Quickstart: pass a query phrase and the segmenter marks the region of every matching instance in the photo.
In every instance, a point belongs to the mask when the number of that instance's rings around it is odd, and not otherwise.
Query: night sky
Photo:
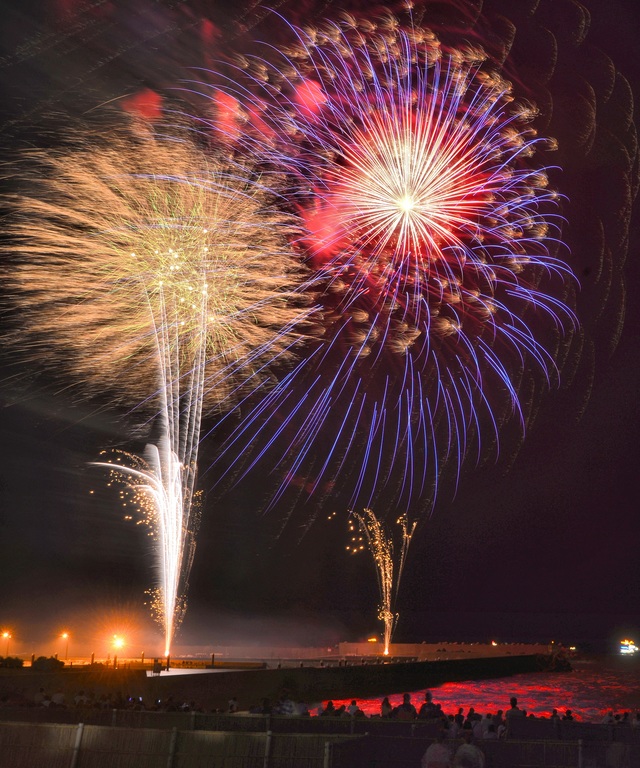
[[[396,607],[401,615],[394,640],[550,640],[606,642],[640,628],[637,434],[640,421],[640,298],[640,212],[632,217],[627,263],[613,233],[619,196],[611,173],[594,171],[610,140],[602,140],[602,151],[581,165],[571,147],[559,150],[569,167],[557,185],[570,199],[564,236],[571,249],[570,262],[583,287],[577,306],[587,342],[564,386],[541,397],[538,414],[519,450],[516,435],[506,432],[501,460],[466,464],[456,495],[447,477],[433,514],[411,510],[420,520],[409,554]],[[42,374],[5,350],[0,400],[0,627],[10,627],[19,648],[53,650],[55,635],[67,627],[87,652],[116,626],[131,625],[142,643],[163,642],[144,609],[144,591],[153,585],[153,561],[144,527],[123,520],[117,496],[101,471],[88,465],[106,448],[141,449],[142,443],[131,439],[125,416]],[[189,609],[177,646],[257,641],[309,645],[361,639],[382,628],[376,618],[378,595],[372,563],[366,554],[348,558],[346,512],[338,500],[328,499],[320,510],[302,500],[283,529],[284,509],[262,514],[267,488],[260,475],[222,495],[214,488],[216,435],[201,446],[201,486],[207,493],[190,588]],[[225,30],[236,30],[237,3],[151,3],[146,25],[122,3],[49,2],[0,2],[1,149],[63,142],[65,115],[71,119],[122,95],[171,88],[189,66],[202,66],[202,47],[188,42],[205,16]],[[611,57],[640,100],[640,67],[636,50],[640,13],[633,0],[587,1],[592,16],[588,42]],[[558,94],[581,91],[577,66],[586,79],[597,79],[605,57],[559,57]],[[600,209],[611,252],[604,260],[611,277],[597,271],[597,214]],[[562,44],[563,22],[570,29],[572,3],[556,2],[556,16],[544,16]],[[534,2],[503,3],[485,3],[487,13],[514,6],[514,19]],[[560,140],[569,114],[560,108],[555,127]],[[625,301],[624,324],[616,346],[615,331]]]

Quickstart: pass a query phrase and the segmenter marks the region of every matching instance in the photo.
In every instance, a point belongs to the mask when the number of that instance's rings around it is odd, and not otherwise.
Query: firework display
[[[372,509],[365,509],[362,513],[353,511],[349,526],[352,535],[350,544],[345,548],[352,554],[356,554],[364,549],[364,540],[374,560],[381,602],[377,616],[384,626],[383,638],[384,646],[383,655],[388,656],[393,632],[399,616],[393,609],[393,603],[398,593],[401,577],[411,540],[418,521],[410,523],[407,515],[402,515],[396,522],[401,528],[401,538],[397,562],[394,563],[394,549],[393,536],[387,531]]]
[[[125,136],[115,134],[99,146],[86,143],[77,151],[41,153],[29,158],[31,189],[13,199],[14,214],[10,224],[10,262],[4,276],[12,301],[19,307],[22,323],[13,331],[13,342],[31,351],[32,359],[72,374],[89,390],[108,393],[153,420],[158,439],[145,449],[145,466],[119,467],[118,473],[131,478],[137,498],[146,497],[145,510],[155,518],[167,654],[174,634],[176,612],[184,599],[179,585],[186,583],[192,556],[191,506],[194,497],[202,411],[251,388],[266,384],[265,364],[287,355],[308,312],[294,293],[298,268],[287,245],[295,233],[292,219],[272,207],[272,192],[259,182],[251,182],[249,170],[204,154],[187,135],[164,139],[141,128]]]
[[[589,32],[589,11],[576,0],[515,3],[510,0],[392,0],[381,7],[362,0],[284,0],[271,8],[250,4],[97,4],[80,1],[50,9],[56,21],[46,36],[35,35],[4,59],[7,74],[19,64],[24,75],[0,132],[13,146],[1,178],[3,343],[30,378],[32,371],[120,415],[139,451],[106,451],[97,462],[150,535],[159,572],[150,602],[164,634],[167,656],[183,616],[203,499],[198,483],[201,441],[207,440],[207,492],[243,527],[251,510],[267,511],[256,542],[267,527],[299,542],[321,513],[351,510],[352,552],[369,548],[377,571],[386,654],[398,618],[394,602],[416,522],[427,519],[438,499],[455,496],[464,467],[514,458],[549,388],[573,387],[565,420],[579,418],[588,399],[597,365],[618,342],[625,312],[624,264],[639,171],[632,89]],[[22,19],[9,13],[9,36],[22,33]],[[403,540],[396,550],[388,524],[397,519]],[[209,574],[223,572],[226,551]]]
[[[479,47],[446,48],[428,29],[407,25],[388,15],[375,24],[353,17],[313,29],[293,29],[297,40],[271,62],[247,56],[245,87],[228,86],[247,125],[254,125],[238,139],[243,147],[269,146],[273,163],[287,171],[290,198],[305,222],[305,260],[324,289],[320,299],[323,336],[286,386],[249,414],[230,441],[235,452],[240,438],[249,446],[261,434],[266,459],[280,468],[282,480],[274,498],[279,499],[294,481],[320,494],[345,485],[347,506],[370,505],[385,488],[392,504],[422,501],[426,508],[435,498],[441,464],[450,463],[458,470],[473,445],[478,457],[485,443],[497,446],[501,423],[513,417],[525,428],[526,417],[519,394],[519,378],[535,369],[544,382],[557,380],[554,353],[562,336],[576,327],[569,303],[575,283],[561,239],[559,196],[549,185],[549,154],[556,142],[537,135],[534,106],[516,100],[513,89]],[[222,123],[228,136],[228,110]]]
[[[135,125],[138,130],[116,133],[106,140],[78,135],[79,149],[27,153],[19,182],[30,189],[9,201],[15,210],[7,232],[13,241],[5,248],[11,257],[3,274],[11,298],[19,305],[23,323],[13,331],[14,342],[27,348],[32,359],[54,371],[64,366],[87,390],[106,393],[151,415],[158,411],[155,402],[144,408],[155,393],[172,407],[174,397],[185,391],[197,392],[206,407],[219,405],[239,383],[233,371],[242,370],[241,387],[253,387],[264,362],[285,354],[295,337],[292,330],[307,315],[295,290],[300,269],[287,244],[296,232],[292,219],[273,207],[273,193],[260,182],[250,182],[251,168],[235,167],[197,147],[186,135],[163,138]],[[202,370],[202,383],[186,383]]]
[[[196,537],[202,510],[202,491],[194,491],[193,482],[189,482],[176,454],[172,451],[165,434],[156,444],[146,445],[143,458],[119,450],[113,453],[104,452],[105,460],[94,464],[109,470],[110,484],[119,486],[122,503],[126,507],[132,507],[133,514],[127,514],[124,518],[147,526],[157,553],[158,587],[147,591],[153,616],[162,629],[165,640],[165,657],[170,653],[171,642],[184,617],[188,590],[188,579],[195,553]],[[195,481],[195,470],[191,474]],[[185,493],[191,494],[185,499]]]

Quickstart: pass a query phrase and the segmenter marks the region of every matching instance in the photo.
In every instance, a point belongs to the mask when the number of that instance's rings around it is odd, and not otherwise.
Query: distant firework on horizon
[[[521,401],[521,383],[537,378],[550,386],[558,381],[556,357],[578,326],[572,307],[577,285],[567,248],[561,244],[562,216],[558,195],[549,180],[555,140],[537,134],[535,105],[516,98],[515,89],[479,44],[444,45],[430,29],[386,15],[376,19],[345,15],[340,22],[327,21],[315,28],[291,28],[295,41],[277,51],[241,58],[242,72],[212,93],[214,131],[253,153],[259,146],[275,167],[286,170],[289,197],[305,224],[305,261],[324,288],[320,298],[322,341],[307,346],[307,356],[280,386],[248,413],[225,447],[221,461],[241,476],[257,466],[275,467],[279,476],[272,506],[293,489],[319,497],[344,489],[345,508],[370,507],[383,493],[390,506],[419,504],[428,509],[435,500],[441,467],[449,464],[457,476],[470,451],[478,461],[491,445],[497,449],[502,424],[515,418],[525,430],[528,404]]]
[[[109,137],[78,133],[79,148],[24,152],[16,183],[24,190],[6,200],[10,210],[3,268],[4,290],[15,321],[6,340],[24,361],[39,362],[61,381],[73,380],[88,394],[127,406],[130,415],[139,411],[137,430],[148,442],[142,459],[134,458],[129,466],[105,462],[143,506],[147,518],[153,520],[167,655],[184,607],[186,583],[193,556],[194,532],[192,516],[203,409],[234,405],[249,390],[269,386],[268,364],[287,357],[298,340],[309,310],[296,290],[300,269],[288,243],[297,234],[296,220],[273,207],[274,191],[248,166],[204,152],[185,131],[163,136],[135,123],[129,131],[112,131]]]

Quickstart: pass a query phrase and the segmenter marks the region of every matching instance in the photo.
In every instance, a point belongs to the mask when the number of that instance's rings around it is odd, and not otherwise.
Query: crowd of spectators
[[[250,714],[344,718],[369,718],[354,699],[348,704],[335,705],[332,700],[313,707],[293,696],[285,689],[276,701],[265,698],[259,703],[242,708],[236,697],[231,697],[225,709],[206,710],[195,701],[182,702],[171,696],[153,701],[144,701],[142,697],[125,695],[120,692],[96,693],[91,690],[80,690],[71,698],[60,689],[50,691],[41,688],[31,697],[19,692],[0,697],[0,707],[17,707],[123,709],[142,711],[184,711]],[[400,704],[393,707],[387,696],[381,700],[379,712],[369,717],[402,721],[438,721],[447,739],[460,739],[469,734],[474,741],[504,738],[508,734],[511,718],[532,718],[555,721],[574,721],[574,714],[570,708],[560,712],[555,708],[549,717],[532,713],[520,708],[516,698],[512,697],[508,709],[481,714],[470,707],[466,710],[460,706],[455,713],[445,713],[439,703],[434,702],[431,692],[427,692],[417,708],[413,703],[410,693],[404,693]],[[600,722],[606,725],[640,729],[640,710],[633,715],[629,712],[617,713],[610,709]]]

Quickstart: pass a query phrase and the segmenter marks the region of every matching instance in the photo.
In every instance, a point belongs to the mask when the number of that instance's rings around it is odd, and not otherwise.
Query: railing
[[[8,768],[415,768],[432,740],[421,735],[373,734],[282,733],[270,730],[260,731],[181,730],[175,726],[167,728],[123,727],[103,725],[5,722],[0,725],[0,767]],[[611,741],[506,740],[478,742],[485,755],[486,768],[589,768],[606,765],[618,768],[637,768],[640,764],[640,744]],[[461,741],[457,740],[448,742],[453,753]]]
[[[330,718],[110,710],[33,708],[0,709],[0,760],[0,768],[197,768],[313,768],[412,768],[420,764],[420,758],[437,733],[438,724],[421,721],[408,722],[361,718]],[[525,719],[510,727],[510,737],[504,741],[481,741],[477,743],[486,756],[486,768],[587,768],[606,765],[618,768],[640,767],[640,732],[631,727]],[[453,751],[460,741],[449,741]]]
[[[0,725],[0,765],[4,768],[330,768],[330,744],[349,737],[318,735],[225,732],[213,731],[187,731],[134,728],[116,728],[104,726],[52,724],[7,723]]]

